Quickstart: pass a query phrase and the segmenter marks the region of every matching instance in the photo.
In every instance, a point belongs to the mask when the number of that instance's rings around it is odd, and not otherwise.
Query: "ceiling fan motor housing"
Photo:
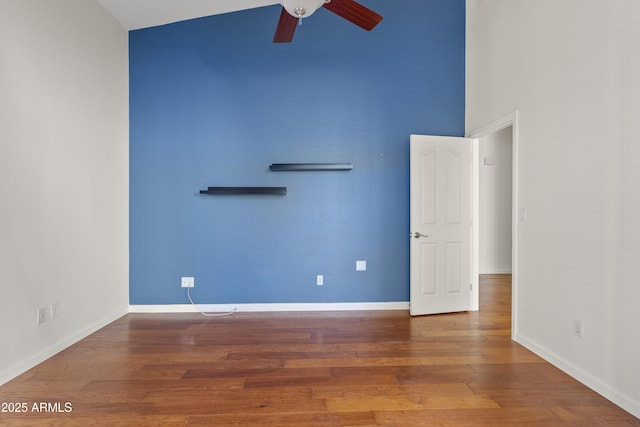
[[[323,0],[282,0],[282,5],[289,14],[297,18],[305,18],[310,16],[327,1]]]
[[[302,21],[300,19],[305,18],[311,15],[319,8],[324,6],[324,8],[367,31],[371,31],[383,18],[381,15],[353,0],[281,0],[282,8],[273,41],[275,43],[287,43],[292,42],[296,29]]]

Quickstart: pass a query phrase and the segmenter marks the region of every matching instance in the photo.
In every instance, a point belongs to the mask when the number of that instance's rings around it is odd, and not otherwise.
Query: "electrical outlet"
[[[193,288],[195,280],[194,277],[182,277],[181,280],[181,287],[186,288]]]
[[[576,337],[583,338],[584,336],[584,327],[583,322],[582,320],[574,319],[573,322],[573,333]]]
[[[367,267],[366,264],[366,260],[359,260],[357,261],[356,262],[356,271],[366,271]]]
[[[51,304],[50,309],[50,313],[51,319],[54,319],[58,317],[59,315],[59,303],[57,302],[55,302]]]
[[[324,282],[324,280],[323,275],[318,275],[317,274],[316,283],[319,286],[323,286]]]
[[[45,308],[41,308],[37,310],[37,323],[35,324],[39,325],[45,323],[47,318],[47,309]]]

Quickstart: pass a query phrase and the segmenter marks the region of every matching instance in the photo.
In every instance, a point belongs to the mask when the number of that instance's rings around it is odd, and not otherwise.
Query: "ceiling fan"
[[[273,41],[275,43],[284,43],[291,42],[300,19],[309,17],[321,6],[356,25],[368,31],[372,30],[383,18],[382,16],[353,0],[281,0],[282,7],[283,6]]]

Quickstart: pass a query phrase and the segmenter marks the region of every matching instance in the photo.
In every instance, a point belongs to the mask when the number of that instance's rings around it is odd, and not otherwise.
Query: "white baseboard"
[[[0,385],[4,384],[29,370],[60,352],[66,349],[74,344],[106,326],[114,321],[127,314],[128,310],[124,308],[115,313],[97,321],[90,325],[86,326],[72,334],[64,338],[55,344],[45,348],[36,355],[20,363],[6,369],[0,370]]]
[[[636,417],[640,418],[640,403],[624,393],[620,392],[613,387],[574,365],[565,359],[555,354],[534,341],[529,339],[521,334],[517,333],[515,341],[517,342],[569,375]]]
[[[494,269],[489,269],[489,271],[482,271],[478,274],[482,275],[499,274],[512,274],[512,269],[510,268],[492,268]]]
[[[409,310],[409,302],[370,302],[368,303],[267,303],[245,304],[198,304],[198,308],[204,312],[219,313],[235,311],[238,312],[293,312],[298,311],[302,312],[315,311],[353,311],[376,310]],[[181,313],[198,312],[197,308],[190,304],[174,304],[170,305],[130,305],[129,310],[130,313]]]

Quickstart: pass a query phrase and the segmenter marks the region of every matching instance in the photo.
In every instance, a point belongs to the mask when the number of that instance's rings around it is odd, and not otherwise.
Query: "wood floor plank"
[[[313,387],[313,398],[324,399],[327,403],[327,408],[334,412],[347,412],[355,410],[373,411],[392,410],[421,410],[430,408],[435,409],[458,408],[498,408],[499,406],[492,398],[473,393],[465,384],[427,384],[429,385],[389,386],[341,386]]]
[[[245,385],[246,388],[267,387],[312,386],[331,384],[339,386],[361,385],[386,385],[390,384],[394,385],[398,384],[396,376],[391,374],[374,374],[366,376],[343,376],[337,377],[333,375],[323,376],[298,376],[288,375],[278,376],[274,375],[269,378],[265,377],[259,378],[260,377],[247,378]]]
[[[0,388],[2,402],[26,403],[30,410],[25,413],[0,413],[1,426],[205,426],[426,426],[616,426],[640,426],[639,420],[511,340],[510,326],[511,283],[508,275],[481,277],[481,311],[411,318],[406,311],[289,313],[239,313],[223,318],[206,318],[197,313],[171,314],[128,314]],[[33,411],[31,407],[40,405],[71,404],[71,412]]]
[[[457,408],[455,409],[433,409],[413,411],[380,411],[375,413],[377,425],[381,426],[398,427],[429,426],[446,427],[487,426],[537,426],[544,427],[561,425],[558,417],[549,408],[509,408]]]
[[[372,412],[363,412],[335,413],[325,412],[323,413],[292,413],[273,415],[268,417],[271,424],[265,424],[265,415],[259,414],[240,414],[228,415],[222,414],[214,416],[194,416],[189,418],[187,425],[192,426],[218,426],[251,427],[265,425],[284,427],[322,427],[326,426],[345,427],[373,427],[377,426],[375,417]]]

